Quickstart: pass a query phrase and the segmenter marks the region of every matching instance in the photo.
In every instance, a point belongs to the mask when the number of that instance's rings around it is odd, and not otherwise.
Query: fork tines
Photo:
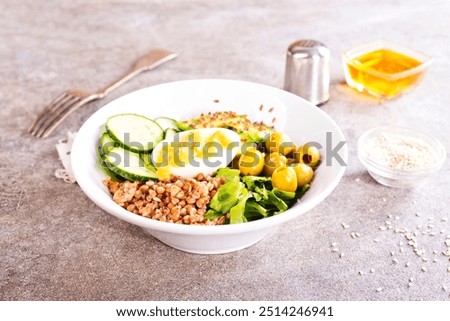
[[[46,138],[60,122],[64,120],[68,115],[83,103],[86,95],[78,91],[70,90],[62,93],[49,104],[38,116],[28,130],[29,133],[34,136],[40,138]]]

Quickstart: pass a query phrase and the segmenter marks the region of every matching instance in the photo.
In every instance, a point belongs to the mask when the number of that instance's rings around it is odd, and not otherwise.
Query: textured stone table
[[[450,288],[449,258],[443,255],[445,235],[450,234],[450,160],[446,161],[440,174],[410,190],[389,189],[374,182],[357,159],[355,145],[360,134],[368,128],[382,124],[401,124],[419,127],[435,135],[450,149],[450,59],[450,3],[446,1],[340,1],[332,4],[328,1],[153,1],[127,0],[21,1],[5,0],[0,2],[0,207],[0,300],[337,300],[449,300],[449,292],[442,289],[443,284]],[[283,88],[285,53],[289,43],[302,38],[322,40],[331,50],[332,76],[331,99],[323,108],[341,127],[347,137],[350,151],[348,168],[339,186],[323,203],[250,248],[235,253],[207,256],[189,254],[175,250],[146,235],[138,228],[105,213],[92,203],[75,184],[68,184],[54,177],[55,170],[61,167],[54,145],[70,131],[76,131],[91,114],[109,101],[139,88],[181,79],[220,78],[246,80]],[[420,49],[434,57],[434,64],[418,88],[399,99],[383,103],[357,93],[345,86],[340,56],[348,48],[377,39],[385,39]],[[28,135],[26,129],[43,106],[63,90],[74,87],[93,91],[117,77],[138,57],[154,47],[168,48],[179,53],[177,60],[132,80],[106,98],[76,112],[47,140],[38,140]],[[418,246],[426,250],[426,262],[416,255],[402,234],[378,229],[390,221],[394,227],[418,231]],[[342,258],[329,247],[332,242],[345,254]],[[350,233],[360,233],[360,238],[352,238]]]

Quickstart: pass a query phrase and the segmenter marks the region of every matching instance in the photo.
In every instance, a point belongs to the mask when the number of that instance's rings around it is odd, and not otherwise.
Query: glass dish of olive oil
[[[411,49],[387,42],[383,41],[377,41],[350,50],[344,53],[343,57],[346,81],[349,86],[361,92],[367,93],[381,99],[392,99],[409,90],[415,86],[420,80],[431,63],[431,57]]]

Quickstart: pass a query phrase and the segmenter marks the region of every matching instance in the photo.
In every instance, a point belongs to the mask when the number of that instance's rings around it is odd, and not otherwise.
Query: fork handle
[[[145,56],[141,58],[123,75],[118,79],[112,82],[102,89],[98,90],[95,95],[95,99],[102,98],[121,85],[139,74],[144,71],[151,70],[164,63],[173,59],[177,57],[177,54],[163,49],[155,49]]]

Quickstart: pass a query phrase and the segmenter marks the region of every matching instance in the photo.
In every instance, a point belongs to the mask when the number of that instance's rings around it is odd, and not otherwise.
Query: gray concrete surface
[[[449,258],[443,255],[445,235],[450,234],[450,160],[446,161],[440,174],[410,190],[389,189],[374,182],[357,159],[355,146],[358,136],[368,128],[382,124],[403,124],[421,128],[435,135],[450,149],[450,33],[450,3],[446,1],[325,1],[152,1],[126,0],[22,1],[5,0],[0,2],[0,205],[0,299],[5,300],[450,300],[449,292],[442,289],[443,284],[450,288]],[[67,184],[52,175],[60,165],[54,145],[69,131],[76,131],[93,112],[109,101],[137,89],[169,81],[200,78],[222,78],[246,80],[278,87],[283,87],[285,52],[290,43],[303,37],[322,40],[331,49],[332,75],[331,100],[322,108],[338,122],[348,138],[350,150],[348,169],[339,186],[323,203],[252,247],[235,253],[211,256],[187,254],[170,248],[143,233],[140,229],[107,214],[95,206],[76,185]],[[340,57],[345,50],[365,42],[384,39],[419,49],[434,57],[434,64],[418,88],[401,98],[387,102],[380,102],[355,92],[343,84],[344,77]],[[169,48],[181,54],[177,60],[131,81],[107,97],[75,113],[47,140],[38,140],[26,134],[26,128],[46,103],[63,90],[74,87],[86,90],[98,89],[123,72],[133,60],[154,47]],[[388,219],[396,227],[423,232],[432,219],[437,236],[417,235],[419,247],[426,250],[427,263],[416,255],[400,233],[378,230]],[[342,259],[329,249],[333,241],[345,255]],[[391,250],[395,252],[398,264],[392,262]],[[360,238],[352,239],[351,232],[360,232]],[[416,278],[410,288],[407,283],[410,277]]]

